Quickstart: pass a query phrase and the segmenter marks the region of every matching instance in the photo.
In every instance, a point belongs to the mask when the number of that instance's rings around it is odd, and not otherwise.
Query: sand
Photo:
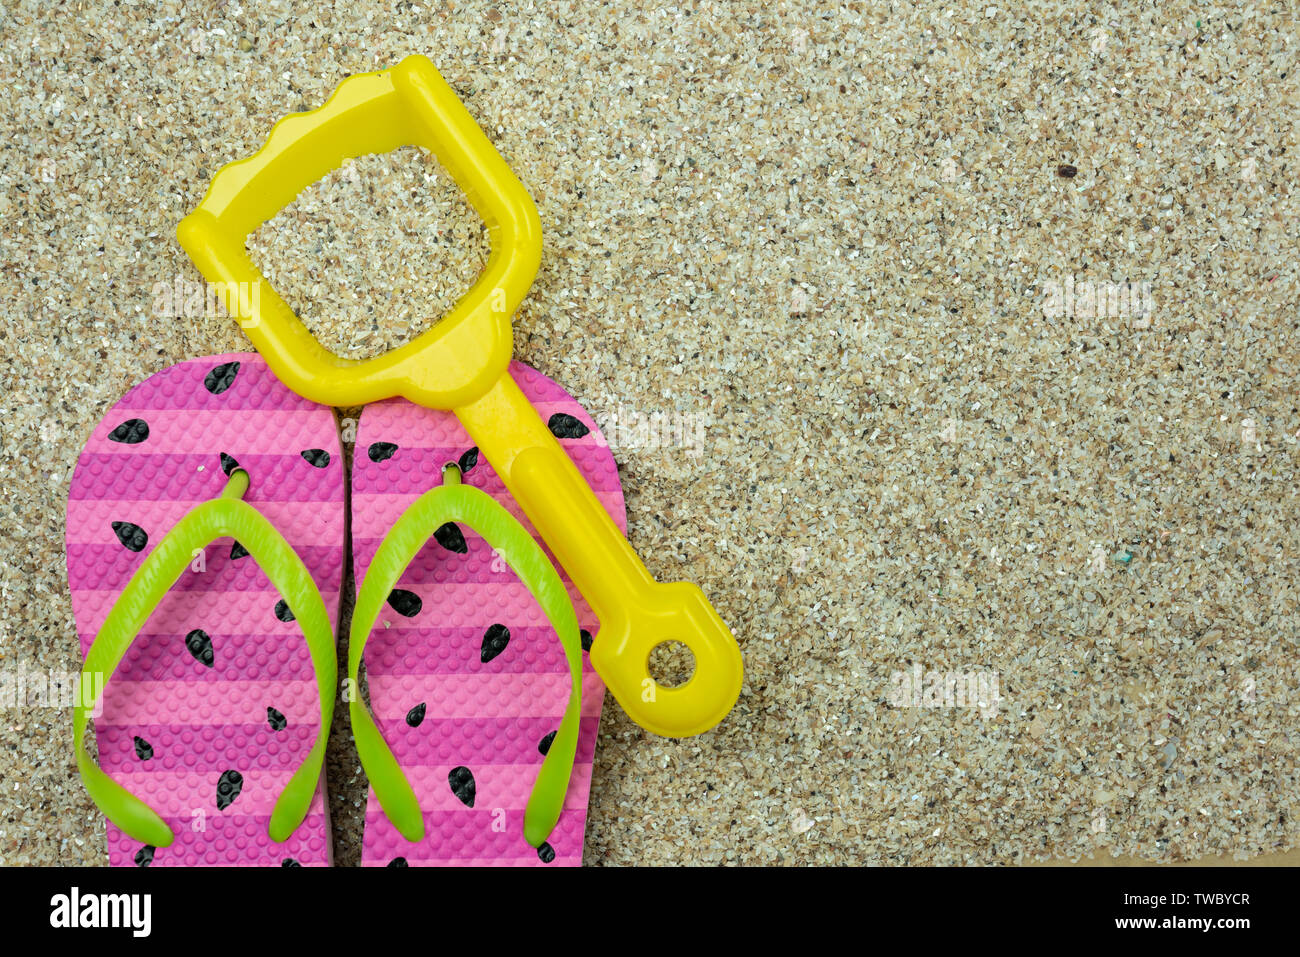
[[[135,382],[183,358],[248,347],[229,318],[156,316],[154,284],[199,279],[173,235],[220,165],[253,153],[282,114],[320,105],[341,79],[421,52],[433,59],[538,202],[546,242],[541,274],[514,321],[516,353],[577,395],[613,438],[627,494],[631,540],[660,580],[691,579],[703,587],[742,643],[748,674],[738,707],[716,731],[680,742],[643,733],[609,699],[598,748],[586,850],[589,864],[979,864],[1098,860],[1274,859],[1298,847],[1300,440],[1296,151],[1297,31],[1284,6],[1120,5],[1101,17],[1075,5],[688,3],[647,12],[641,4],[353,3],[308,14],[281,3],[7,5],[0,15],[0,233],[5,391],[0,419],[0,669],[76,669],[77,651],[63,556],[63,510],[74,461],[95,422]],[[481,224],[431,158],[413,149],[360,160],[315,186],[250,240],[255,260],[326,344],[349,355],[374,355],[428,327],[474,278],[488,251]],[[70,711],[9,708],[0,713],[0,863],[103,863],[103,824],[74,771]],[[342,722],[332,738],[329,782],[337,861],[357,863],[366,785]]]

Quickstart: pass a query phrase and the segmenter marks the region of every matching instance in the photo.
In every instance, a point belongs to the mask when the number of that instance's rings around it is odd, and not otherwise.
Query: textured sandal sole
[[[370,703],[380,728],[412,785],[425,815],[426,837],[421,843],[408,842],[392,827],[370,792],[363,843],[363,866],[581,864],[589,788],[604,688],[584,655],[583,706],[576,760],[563,814],[541,851],[524,842],[521,819],[550,735],[557,728],[568,698],[570,678],[560,644],[531,594],[479,536],[463,527],[464,553],[454,534],[431,539],[406,570],[368,642],[365,657]],[[473,442],[451,412],[426,409],[402,400],[389,400],[366,407],[359,424],[352,484],[353,548],[356,581],[361,582],[387,530],[417,497],[440,483],[444,464],[461,461],[465,482],[486,491],[534,531],[486,459],[476,455]],[[591,417],[556,382],[516,361],[510,372],[546,422],[557,416],[554,432],[583,435],[559,440],[621,530],[626,530],[624,499],[615,460]],[[562,570],[582,628],[595,637],[599,622]]]
[[[105,689],[103,713],[94,721],[100,763],[106,772],[157,810],[178,836],[168,848],[147,848],[107,823],[108,860],[114,865],[329,865],[331,849],[323,778],[305,821],[283,845],[271,841],[266,829],[277,796],[312,746],[320,726],[318,693],[305,639],[251,555],[232,557],[233,540],[222,538],[205,549],[203,570],[187,569],[151,617]],[[80,456],[69,488],[66,564],[83,657],[120,592],[151,549],[190,508],[221,493],[231,457],[251,474],[246,500],[260,510],[302,558],[321,593],[332,620],[337,623],[346,527],[344,460],[333,410],[301,399],[282,385],[254,352],[189,360],[157,373],[130,391],[98,424]],[[201,660],[211,648],[211,666]]]

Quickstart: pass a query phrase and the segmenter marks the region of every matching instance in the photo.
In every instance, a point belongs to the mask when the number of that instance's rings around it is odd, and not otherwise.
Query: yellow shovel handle
[[[651,731],[676,737],[698,733],[715,725],[738,699],[743,667],[735,640],[698,588],[685,582],[656,583],[506,371],[511,353],[510,319],[536,275],[541,253],[541,225],[532,199],[430,61],[412,55],[393,68],[348,78],[322,108],[282,119],[257,155],[227,165],[216,175],[202,203],[178,227],[178,239],[209,282],[218,283],[226,305],[280,379],[301,396],[335,406],[364,404],[398,394],[432,408],[453,408],[601,620],[601,631],[590,660],[630,716]],[[337,357],[321,346],[260,273],[245,251],[246,235],[346,157],[390,150],[409,142],[429,148],[463,188],[489,227],[493,252],[482,276],[443,320],[411,342],[382,356],[360,361]],[[648,672],[648,657],[655,646],[672,639],[687,645],[695,656],[695,674],[685,685],[672,689],[659,686]]]
[[[743,677],[743,662],[734,637],[698,587],[688,582],[657,583],[512,378],[506,373],[484,396],[454,411],[599,618],[602,626],[590,653],[591,663],[625,711],[640,725],[657,734],[680,738],[709,730],[725,716],[738,698]],[[658,644],[676,640],[689,648],[695,659],[695,672],[686,683],[673,689],[658,684],[649,672],[649,655]]]
[[[393,68],[347,78],[321,108],[280,119],[258,153],[226,165],[216,174],[201,204],[178,225],[178,240],[208,280],[216,285],[227,307],[283,382],[312,401],[339,406],[361,405],[399,394],[431,408],[448,408],[482,394],[507,368],[512,348],[510,318],[529,289],[539,266],[542,246],[541,224],[530,196],[429,59],[414,54]],[[383,355],[363,360],[340,358],[324,348],[264,278],[245,250],[247,236],[311,184],[352,156],[387,152],[408,143],[430,149],[466,194],[488,227],[493,251],[482,275],[443,319],[410,342]]]

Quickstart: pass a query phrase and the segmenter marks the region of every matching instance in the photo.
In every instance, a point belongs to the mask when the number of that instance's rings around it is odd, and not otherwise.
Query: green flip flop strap
[[[279,532],[254,507],[240,500],[249,483],[247,472],[235,470],[221,497],[194,507],[168,533],[142,563],[110,611],[91,646],[83,666],[80,688],[91,687],[87,676],[103,676],[93,687],[100,689],[95,701],[78,701],[74,713],[74,741],[79,769],[88,793],[107,818],[135,840],[161,848],[174,841],[174,832],[154,810],[107,775],[87,752],[84,740],[89,715],[97,711],[98,699],[143,626],[200,549],[227,535],[239,539],[291,609],[306,639],[317,682],[321,708],[321,725],[314,745],[277,800],[270,819],[269,836],[278,843],[286,840],[306,817],[320,776],[333,713],[337,666],[332,624],[323,600],[303,562]]]
[[[461,522],[475,531],[498,552],[537,601],[560,640],[571,672],[571,692],[560,726],[542,764],[525,811],[524,838],[538,848],[553,830],[562,810],[576,752],[581,706],[582,659],[580,634],[573,604],[553,565],[525,528],[503,507],[483,491],[459,483],[459,470],[448,468],[446,484],[431,490],[411,504],[386,534],[368,570],[356,603],[349,646],[350,717],[358,755],[385,814],[407,841],[422,841],[425,831],[422,813],[413,789],[378,728],[369,709],[356,692],[359,668],[368,637],[379,617],[383,605],[406,567],[439,527],[450,521]]]

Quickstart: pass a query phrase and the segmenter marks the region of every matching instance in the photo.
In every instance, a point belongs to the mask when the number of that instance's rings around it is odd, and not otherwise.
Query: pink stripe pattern
[[[320,698],[303,635],[255,560],[228,538],[210,544],[164,598],[108,682],[95,729],[100,764],[109,775],[144,798],[172,826],[177,838],[167,847],[148,848],[107,824],[108,858],[113,866],[249,865],[324,866],[332,861],[323,779],[307,819],[284,844],[273,843],[267,832],[270,814],[285,782],[303,762],[319,730]],[[190,360],[155,374],[129,392],[93,431],[73,473],[67,513],[67,557],[70,588],[83,655],[119,594],[153,548],[192,506],[219,495],[235,462],[250,472],[251,486],[244,499],[262,511],[303,560],[337,621],[343,563],[346,505],[344,461],[333,411],[297,397],[280,383],[255,353],[237,353]]]
[[[408,843],[387,820],[371,792],[363,842],[364,866],[433,866],[453,864],[563,866],[581,864],[587,805],[604,688],[584,657],[582,716],[575,768],[559,823],[542,848],[532,848],[522,837],[523,812],[548,745],[567,703],[570,679],[559,641],[527,589],[470,528],[459,528],[465,551],[433,538],[417,555],[397,586],[409,595],[385,607],[364,652],[371,704],[381,729],[413,786],[425,815],[426,838]],[[402,511],[420,495],[439,484],[445,463],[461,463],[464,481],[492,495],[533,531],[495,472],[451,413],[421,408],[401,399],[368,406],[361,417],[352,480],[353,559],[357,580],[361,582],[382,539]],[[544,421],[566,416],[559,441],[620,528],[626,530],[625,507],[616,464],[593,419],[557,383],[516,361],[509,370]],[[561,571],[577,609],[585,643],[598,638],[598,621]]]

